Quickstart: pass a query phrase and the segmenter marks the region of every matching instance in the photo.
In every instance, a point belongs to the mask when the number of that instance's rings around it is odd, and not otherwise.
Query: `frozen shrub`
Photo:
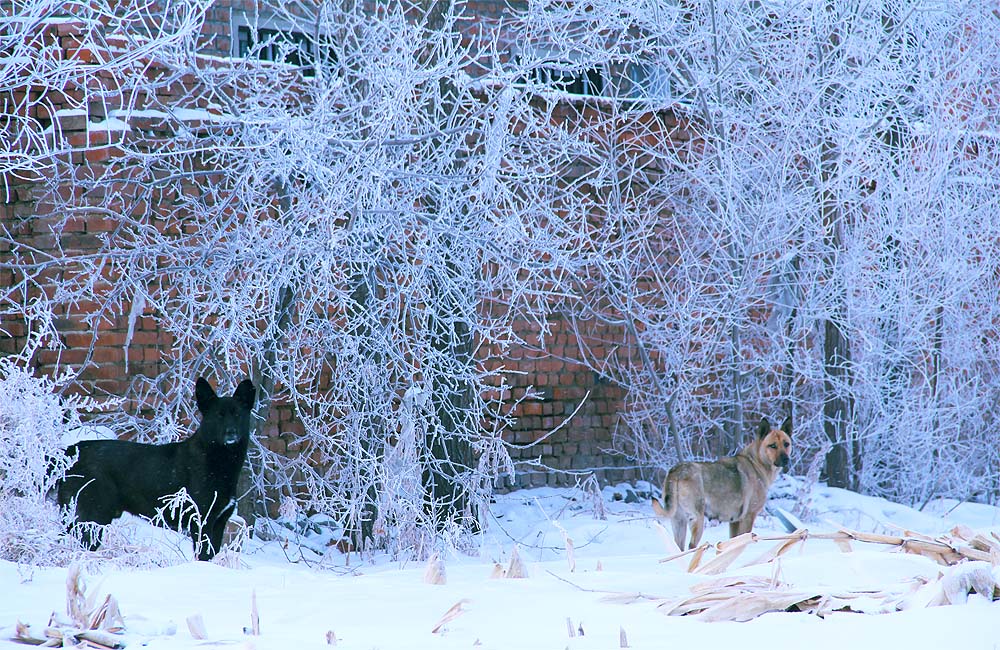
[[[62,527],[58,507],[46,497],[68,464],[68,460],[62,453],[65,438],[80,425],[79,410],[90,406],[89,400],[73,397],[63,397],[58,394],[59,379],[35,376],[26,369],[23,357],[0,358],[0,558],[14,561],[34,563],[55,550]]]

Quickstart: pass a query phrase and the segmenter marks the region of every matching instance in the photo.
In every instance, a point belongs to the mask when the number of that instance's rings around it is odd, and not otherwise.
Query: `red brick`
[[[524,416],[531,415],[541,415],[543,410],[543,404],[536,401],[527,401],[522,403],[520,411]]]
[[[121,156],[121,150],[116,147],[110,146],[99,146],[87,150],[84,155],[86,160],[90,163],[101,163]],[[98,140],[102,140],[106,141],[94,143],[103,145],[107,140],[107,136],[92,136],[90,141]]]

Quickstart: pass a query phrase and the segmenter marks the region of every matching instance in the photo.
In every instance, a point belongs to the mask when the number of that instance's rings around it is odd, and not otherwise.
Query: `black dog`
[[[197,507],[200,520],[163,511],[166,525],[184,530],[191,536],[199,560],[211,560],[220,548],[225,525],[234,510],[237,480],[246,457],[256,390],[250,380],[244,380],[231,397],[219,397],[205,379],[198,378],[194,395],[203,419],[193,436],[183,441],[159,445],[153,445],[117,440],[99,440],[83,441],[66,448],[66,454],[78,456],[58,486],[58,503],[64,506],[76,499],[76,521],[105,525],[126,512],[152,519],[164,505],[163,497],[172,495],[184,488]],[[96,550],[102,542],[100,534],[85,530],[82,535],[90,550]]]

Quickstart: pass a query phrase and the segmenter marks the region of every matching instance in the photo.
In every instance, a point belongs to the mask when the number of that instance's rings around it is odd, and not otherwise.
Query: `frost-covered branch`
[[[993,491],[997,451],[990,434],[995,411],[997,353],[990,333],[998,319],[995,300],[997,136],[996,71],[1000,45],[984,26],[997,23],[987,3],[948,6],[893,2],[730,3],[714,1],[695,3],[566,3],[536,2],[527,22],[560,43],[565,56],[639,67],[653,93],[641,104],[621,104],[613,122],[596,123],[590,132],[601,152],[591,163],[595,214],[584,300],[570,306],[589,365],[629,389],[628,430],[618,438],[623,451],[661,467],[686,457],[731,453],[757,417],[794,411],[797,443],[804,457],[828,447],[827,479],[917,503],[942,492],[963,497]],[[955,463],[954,444],[971,453]]]

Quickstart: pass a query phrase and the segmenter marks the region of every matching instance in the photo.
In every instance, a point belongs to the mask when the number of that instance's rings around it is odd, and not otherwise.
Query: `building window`
[[[530,45],[523,48],[515,48],[511,53],[511,60],[521,71],[515,83],[536,86],[543,86],[554,91],[581,96],[604,96],[610,92],[607,66],[601,65],[588,67],[574,52],[562,52],[539,45]]]
[[[547,86],[558,91],[576,95],[589,96],[600,96],[605,93],[606,85],[606,75],[603,67],[596,67],[580,70],[562,62],[554,61],[532,68],[525,77],[527,81]]]
[[[249,25],[238,25],[234,51],[235,55],[243,58],[252,57],[262,60],[288,64],[299,67],[305,76],[315,76],[315,45],[304,32],[287,29],[264,27],[255,28]]]

